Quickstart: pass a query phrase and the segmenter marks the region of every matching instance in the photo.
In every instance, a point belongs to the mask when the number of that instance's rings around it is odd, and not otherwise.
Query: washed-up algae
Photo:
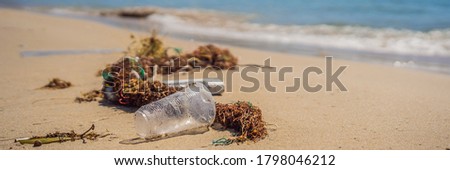
[[[67,88],[72,86],[71,82],[65,81],[61,79],[57,78],[54,78],[50,80],[49,83],[42,87],[44,89],[62,89]]]
[[[153,67],[157,65],[159,67],[156,70],[158,74],[170,74],[179,71],[184,71],[196,68],[204,68],[209,67],[215,69],[232,69],[236,67],[238,60],[228,49],[222,49],[211,44],[203,46],[200,46],[191,53],[183,53],[181,49],[164,46],[164,44],[161,40],[157,38],[155,32],[151,37],[147,37],[139,39],[132,35],[132,43],[130,44],[126,53],[127,56],[137,56],[140,60],[140,64],[150,78],[153,74]]]
[[[259,107],[256,106],[249,102],[237,101],[239,102],[228,104],[216,103],[216,116],[214,122],[219,124],[226,128],[232,129],[239,133],[237,133],[236,137],[223,141],[226,142],[235,142],[240,143],[249,140],[256,142],[263,139],[267,136],[266,122],[264,122],[262,116],[262,112]]]
[[[220,48],[213,45],[200,46],[191,53],[182,53],[182,49],[165,47],[162,41],[153,34],[152,36],[140,39],[132,36],[133,41],[125,54],[128,56],[106,67],[101,74],[104,79],[102,91],[105,99],[120,105],[133,106],[141,106],[163,98],[182,89],[173,87],[152,79],[154,74],[169,74],[180,71],[184,71],[196,68],[231,69],[236,67],[238,60],[229,50]],[[224,139],[224,141],[218,141],[224,144],[241,143],[249,140],[256,142],[267,137],[266,123],[262,120],[262,113],[260,109],[249,102],[237,102],[229,104],[216,103],[216,113],[215,123],[221,124],[225,128],[232,129],[238,132],[234,137]]]
[[[116,62],[107,66],[101,74],[105,80],[102,89],[105,99],[121,105],[134,106],[141,106],[160,99],[171,94],[175,93],[178,89],[174,87],[170,87],[163,83],[152,79],[154,74],[169,74],[180,71],[186,71],[195,68],[204,68],[208,67],[218,69],[231,69],[235,67],[237,63],[237,58],[229,51],[225,49],[221,49],[213,45],[200,46],[191,53],[183,54],[181,49],[175,48],[165,47],[162,41],[156,37],[156,33],[151,36],[139,39],[131,35],[132,41],[126,53],[127,57],[122,58]],[[169,53],[173,50],[174,54]]]
[[[81,97],[76,97],[75,101],[79,103],[86,102],[96,101],[102,98],[103,98],[103,93],[99,90],[92,90],[86,93],[83,93]]]
[[[117,104],[131,106],[141,106],[163,98],[174,93],[178,91],[179,89],[175,87],[168,86],[165,84],[158,81],[152,81],[144,80],[132,79],[128,82],[124,83],[122,89],[118,89],[116,86],[112,87],[106,87],[106,91],[111,88],[118,90],[118,93],[112,92],[104,92],[106,99]]]
[[[103,134],[99,134],[94,132],[92,132],[95,128],[95,124],[92,124],[90,128],[83,133],[82,134],[78,134],[73,131],[67,132],[58,132],[50,133],[44,136],[35,136],[28,138],[20,138],[15,140],[15,142],[19,142],[21,144],[33,144],[34,147],[38,147],[42,145],[42,144],[46,144],[60,142],[58,143],[69,141],[82,140],[84,144],[86,139],[91,140],[95,140],[98,138],[102,138],[111,135],[110,133]]]

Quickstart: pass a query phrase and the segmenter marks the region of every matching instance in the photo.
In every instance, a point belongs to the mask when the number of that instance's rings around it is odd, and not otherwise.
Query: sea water
[[[53,14],[92,19],[114,25],[141,30],[157,29],[161,34],[190,40],[229,44],[239,46],[316,56],[333,56],[340,58],[362,61],[390,64],[397,67],[409,67],[446,73],[450,73],[450,0],[351,0],[289,0],[285,1],[251,0],[244,1],[232,0],[225,1],[207,0],[182,0],[160,1],[152,0],[130,1],[122,1],[116,0],[100,1],[80,0],[76,1],[58,0],[27,1],[23,0],[0,0],[0,5],[38,10]],[[144,8],[149,7],[157,9],[161,12],[149,16],[143,20],[123,19],[86,16],[98,11],[127,8],[134,7]]]

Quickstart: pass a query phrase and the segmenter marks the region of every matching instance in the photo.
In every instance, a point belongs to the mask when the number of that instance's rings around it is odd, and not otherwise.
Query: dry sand
[[[286,82],[279,82],[278,77],[274,74],[271,82],[280,90],[275,93],[268,92],[262,88],[255,93],[244,93],[239,91],[240,85],[249,86],[236,73],[233,77],[233,91],[214,97],[218,102],[231,102],[239,100],[251,101],[262,109],[264,118],[267,122],[279,126],[270,132],[268,138],[256,143],[251,142],[238,145],[234,144],[227,146],[211,146],[211,140],[230,136],[229,132],[211,130],[203,134],[182,136],[159,141],[134,145],[122,145],[120,141],[137,137],[134,127],[133,108],[105,106],[97,102],[76,104],[73,99],[88,90],[101,88],[102,79],[95,76],[96,71],[117,60],[122,54],[93,54],[38,57],[21,57],[20,52],[27,50],[78,50],[125,48],[129,42],[130,31],[83,20],[64,18],[8,9],[0,9],[0,58],[0,149],[7,149],[444,149],[450,147],[450,76],[412,70],[340,60],[334,61],[334,69],[342,65],[349,66],[339,77],[349,91],[343,92],[335,88],[330,93],[323,89],[316,93],[309,93],[302,89],[295,93],[285,93],[283,89],[287,85],[292,85],[292,77],[302,77],[302,70],[310,66],[325,67],[324,57],[307,57],[227,46],[233,53],[239,56],[241,64],[263,64],[264,59],[271,57],[273,66],[294,66],[295,73],[286,75]],[[46,134],[55,131],[67,131],[74,130],[81,133],[93,123],[97,126],[96,132],[110,132],[116,135],[83,144],[81,141],[49,144],[34,148],[30,145],[21,145],[13,142],[15,138]],[[48,90],[36,89],[47,83],[54,76],[73,82],[74,86],[64,90]],[[195,47],[205,43],[185,41],[164,37],[165,43],[170,46],[181,47],[186,51],[192,51]],[[325,76],[312,74],[309,81],[312,85],[324,82]],[[250,74],[263,80],[263,72]]]

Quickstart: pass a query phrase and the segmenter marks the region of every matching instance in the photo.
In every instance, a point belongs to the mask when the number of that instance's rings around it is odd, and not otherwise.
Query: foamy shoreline
[[[42,12],[51,14],[92,20],[124,28],[140,31],[159,30],[161,34],[180,39],[218,43],[257,49],[312,56],[319,56],[328,55],[343,59],[388,65],[398,67],[450,74],[450,30],[446,29],[434,30],[426,32],[385,28],[375,28],[356,26],[310,25],[299,26],[293,25],[258,24],[250,21],[255,16],[240,14],[232,14],[223,12],[192,9],[175,9],[155,7],[129,7],[131,8],[107,9],[84,9],[62,8],[30,8]]]

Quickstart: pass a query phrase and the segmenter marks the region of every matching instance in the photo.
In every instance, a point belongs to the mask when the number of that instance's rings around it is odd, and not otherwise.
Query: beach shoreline
[[[27,10],[52,15],[94,21],[113,26],[140,32],[147,32],[151,30],[158,30],[159,34],[182,40],[206,42],[249,48],[258,50],[278,52],[306,56],[322,57],[324,55],[331,55],[335,58],[412,69],[445,74],[450,74],[450,54],[448,50],[448,38],[450,34],[449,29],[417,30],[391,28],[389,24],[384,27],[370,27],[358,25],[335,25],[331,24],[305,25],[281,25],[274,23],[259,23],[253,21],[262,17],[251,13],[234,13],[229,11],[211,10],[200,8],[167,8],[156,6],[128,7],[114,8],[87,8],[65,7],[32,7],[22,7]]]
[[[272,127],[267,138],[256,143],[251,142],[226,146],[212,146],[210,141],[232,135],[227,131],[211,130],[203,134],[181,136],[158,141],[134,145],[125,145],[118,142],[137,137],[134,127],[133,108],[116,107],[105,105],[99,102],[75,103],[74,98],[89,90],[101,88],[102,79],[94,74],[100,69],[122,57],[122,53],[89,53],[47,56],[48,57],[21,57],[23,51],[119,49],[125,49],[130,42],[130,34],[141,36],[145,34],[89,21],[64,17],[51,16],[19,10],[0,8],[0,37],[3,42],[0,48],[0,56],[3,60],[0,64],[0,111],[1,123],[0,149],[331,149],[445,149],[450,147],[450,108],[448,104],[450,100],[450,76],[382,65],[370,64],[338,59],[333,61],[334,70],[341,66],[348,66],[339,78],[349,91],[340,91],[335,85],[331,91],[322,90],[312,93],[301,89],[293,93],[287,93],[283,91],[286,86],[292,85],[295,77],[303,78],[302,71],[309,67],[318,67],[325,70],[325,57],[309,57],[277,52],[258,50],[218,44],[228,49],[239,58],[239,64],[254,64],[263,65],[265,60],[270,57],[272,66],[278,68],[292,66],[294,73],[285,75],[285,81],[279,81],[279,75],[272,75],[270,82],[281,91],[269,92],[262,88],[252,93],[240,92],[239,87],[252,85],[244,80],[237,74],[233,74],[232,85],[234,90],[214,97],[216,101],[227,103],[239,100],[250,101],[261,108],[265,121],[276,126]],[[84,144],[80,141],[49,144],[38,147],[14,143],[15,138],[43,135],[57,131],[71,131],[82,132],[91,126],[95,124],[97,132],[108,132],[114,135]],[[192,51],[204,42],[182,40],[168,37],[162,37],[165,44],[181,48],[186,52]],[[58,90],[50,90],[38,89],[54,77],[58,77],[72,82],[74,86],[66,89]],[[310,74],[309,85],[324,84],[325,74]],[[261,81],[265,78],[264,73],[260,71],[251,75]]]

